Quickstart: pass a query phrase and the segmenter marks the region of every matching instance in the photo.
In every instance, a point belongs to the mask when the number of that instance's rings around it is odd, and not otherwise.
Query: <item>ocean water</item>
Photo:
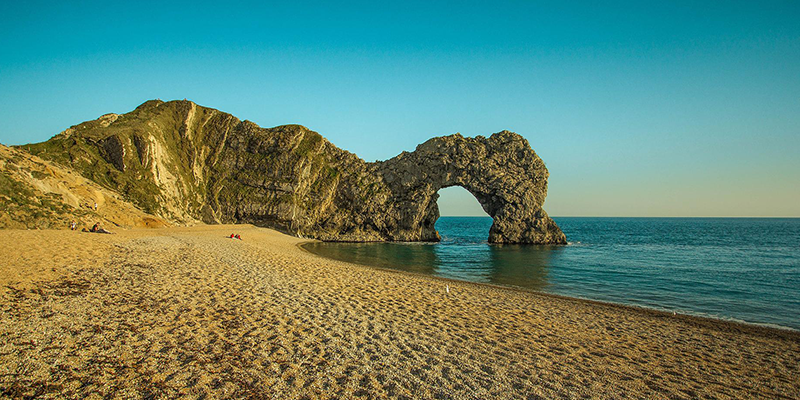
[[[790,328],[800,330],[800,219],[744,218],[596,218],[570,217],[554,218],[571,242],[566,246],[491,245],[486,242],[492,221],[490,217],[441,217],[435,225],[443,240],[438,243],[376,243],[364,244],[342,243],[311,243],[303,246],[307,250],[326,257],[372,266],[395,269],[461,280],[510,286],[574,297],[645,307],[674,312]]]

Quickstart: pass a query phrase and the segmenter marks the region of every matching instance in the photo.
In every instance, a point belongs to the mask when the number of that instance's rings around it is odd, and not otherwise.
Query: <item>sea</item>
[[[336,243],[314,242],[303,246],[306,250],[325,257],[369,266],[399,270],[445,278],[513,287],[573,297],[796,330],[800,330],[800,218],[624,218],[554,217],[570,243],[564,246],[498,245],[487,243],[488,232],[492,222],[491,217],[440,217],[435,224],[443,240],[437,243]]]

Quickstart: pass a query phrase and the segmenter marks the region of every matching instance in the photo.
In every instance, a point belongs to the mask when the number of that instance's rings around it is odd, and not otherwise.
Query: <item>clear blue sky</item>
[[[545,208],[551,215],[644,216],[800,216],[800,1],[733,1],[601,2],[412,2],[248,3],[208,2],[33,2],[1,1],[0,6],[0,143],[15,144],[43,141],[71,125],[111,112],[124,113],[148,99],[189,99],[268,127],[291,123],[303,124],[369,161],[389,158],[434,136],[450,134],[487,135],[507,128],[526,136],[552,174]],[[471,214],[477,210],[457,204],[473,200],[452,189],[439,201],[443,214]]]

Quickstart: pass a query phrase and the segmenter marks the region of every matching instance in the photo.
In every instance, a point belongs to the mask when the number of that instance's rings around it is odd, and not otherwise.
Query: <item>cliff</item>
[[[23,146],[33,154],[74,169],[88,179],[115,191],[144,211],[176,223],[247,223],[279,229],[296,235],[334,241],[428,241],[440,239],[433,226],[438,217],[437,192],[442,187],[460,185],[470,191],[494,220],[489,239],[494,243],[566,243],[564,235],[543,210],[548,174],[544,164],[522,136],[504,131],[488,137],[465,138],[457,134],[431,139],[410,153],[404,153],[384,162],[367,163],[356,156],[333,145],[317,133],[297,124],[264,129],[249,121],[241,121],[232,115],[186,101],[163,102],[153,99],[124,115],[111,114],[74,126],[45,142]]]

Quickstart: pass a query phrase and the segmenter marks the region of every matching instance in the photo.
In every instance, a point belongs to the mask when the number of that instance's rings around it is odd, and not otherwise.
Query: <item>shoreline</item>
[[[557,294],[520,287],[481,282],[468,281],[420,273],[345,261],[327,257],[305,249],[304,245],[309,243],[320,242],[314,239],[303,239],[303,242],[297,243],[297,247],[302,251],[325,260],[353,265],[358,267],[378,270],[386,272],[432,279],[445,282],[472,285],[500,290],[505,290],[567,301],[572,301],[604,307],[615,308],[627,311],[643,313],[654,317],[681,320],[698,326],[713,327],[717,326],[724,327],[746,334],[757,334],[769,337],[781,337],[792,340],[800,341],[800,330],[789,327],[712,317],[687,313],[681,313],[631,304],[625,304]]]
[[[529,291],[382,269],[327,259],[298,248],[303,240],[251,225],[209,225],[190,227],[120,230],[114,235],[58,231],[0,231],[0,371],[0,397],[157,397],[386,398],[700,398],[799,398],[800,336],[793,332]],[[231,232],[243,235],[241,241],[228,239]]]

